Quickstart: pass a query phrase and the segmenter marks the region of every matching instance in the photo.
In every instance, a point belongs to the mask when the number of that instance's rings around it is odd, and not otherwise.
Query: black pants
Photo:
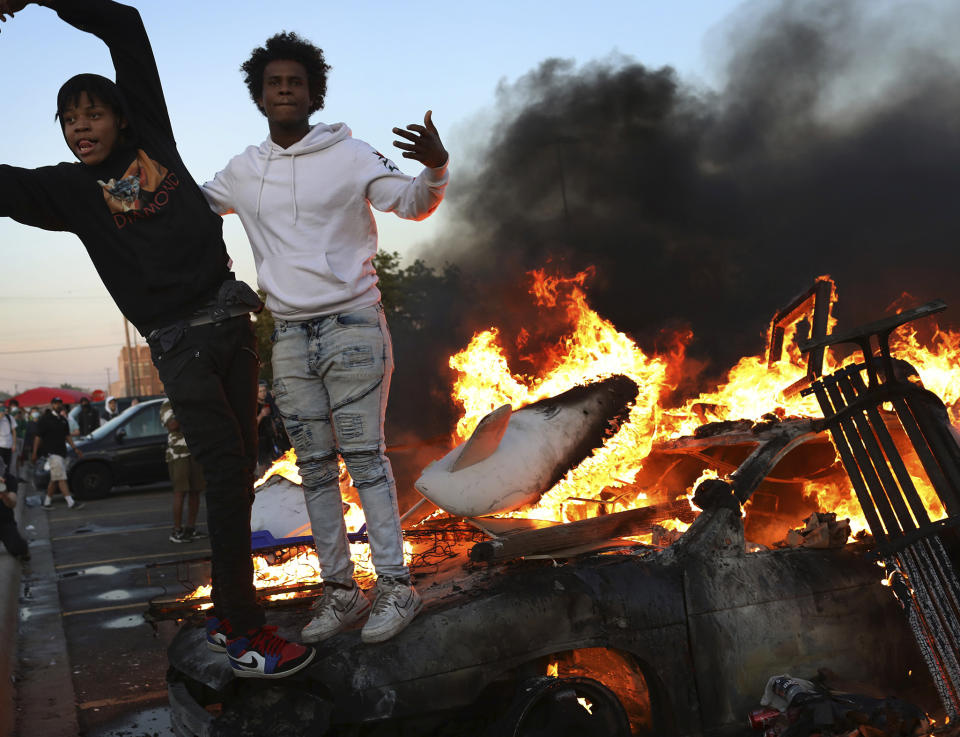
[[[151,344],[154,361],[190,451],[203,467],[206,489],[207,522],[212,553],[211,580],[215,617],[229,619],[234,630],[244,631],[260,626],[265,622],[263,611],[256,601],[250,545],[250,522],[257,447],[256,409],[259,364],[253,330],[248,316],[240,316],[218,325],[191,326],[177,344],[165,352]]]
[[[21,535],[19,531],[15,520],[11,514],[9,520],[0,514],[0,540],[11,556],[18,557],[27,554],[28,550],[28,543]]]
[[[28,554],[28,543],[21,535],[17,526],[13,510],[0,501],[0,541],[12,556],[17,557]],[[16,493],[18,485],[17,481],[8,470],[3,475],[7,490]]]

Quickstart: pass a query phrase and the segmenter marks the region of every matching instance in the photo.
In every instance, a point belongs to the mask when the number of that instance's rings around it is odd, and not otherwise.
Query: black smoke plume
[[[687,85],[670,68],[652,70],[626,57],[583,64],[551,58],[514,83],[500,85],[488,140],[470,162],[458,162],[445,206],[456,213],[455,223],[432,258],[452,260],[485,291],[498,297],[462,307],[471,323],[505,324],[521,298],[504,301],[503,294],[521,286],[525,270],[552,265],[569,273],[594,265],[597,273],[588,288],[591,305],[650,349],[662,328],[688,324],[696,334],[690,351],[722,370],[742,355],[762,351],[766,324],[776,309],[827,272],[837,280],[840,298],[837,314],[845,326],[875,319],[906,290],[920,301],[940,296],[955,306],[945,316],[960,312],[960,65],[953,51],[960,12],[943,7],[859,0],[804,0],[800,2],[755,2],[742,7],[713,38],[724,58],[725,84],[718,94]]]
[[[535,333],[539,319],[526,292],[528,270],[547,267],[569,275],[591,266],[596,270],[587,288],[591,306],[650,351],[671,331],[692,328],[691,366],[706,367],[697,380],[708,384],[743,356],[761,353],[771,315],[825,273],[838,283],[840,328],[878,319],[908,291],[914,304],[940,296],[952,305],[941,322],[960,324],[960,60],[954,49],[960,33],[960,9],[945,4],[896,4],[882,0],[765,0],[745,5],[711,35],[723,81],[716,92],[683,80],[671,68],[653,69],[623,56],[582,64],[552,58],[516,81],[499,85],[494,108],[468,129],[489,131],[487,140],[473,141],[470,161],[455,161],[445,207],[454,218],[438,244],[420,252],[429,263],[457,265],[462,282],[425,312],[443,321],[428,341],[397,340],[398,366],[391,409],[397,427],[412,428],[411,406],[452,428],[453,407],[440,401],[451,381],[445,358],[464,347],[473,331],[497,324],[509,345],[522,326]],[[432,405],[422,401],[424,376],[429,378]],[[516,354],[510,365],[529,371]]]

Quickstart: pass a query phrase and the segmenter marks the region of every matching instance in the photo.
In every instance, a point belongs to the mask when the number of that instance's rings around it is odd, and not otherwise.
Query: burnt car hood
[[[550,655],[582,648],[608,647],[626,655],[644,677],[650,693],[656,733],[686,735],[727,732],[740,724],[773,673],[812,673],[823,667],[882,686],[898,684],[910,670],[923,670],[916,647],[892,594],[881,583],[882,571],[851,546],[842,550],[787,549],[746,554],[740,515],[726,508],[704,512],[678,542],[664,551],[590,555],[565,562],[529,561],[496,565],[471,565],[459,557],[431,576],[420,576],[417,583],[426,606],[406,630],[383,644],[362,644],[358,630],[345,632],[319,645],[316,662],[303,672],[312,690],[330,701],[332,723],[364,722],[461,708],[472,703],[492,684],[515,680],[544,665]],[[217,691],[229,691],[233,677],[224,657],[206,651],[202,627],[184,625],[169,649],[171,667]],[[271,613],[282,634],[294,640],[310,616],[305,607]]]

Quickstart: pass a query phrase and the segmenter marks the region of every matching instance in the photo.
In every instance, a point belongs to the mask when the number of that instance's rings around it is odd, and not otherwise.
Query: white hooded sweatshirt
[[[213,210],[223,215],[234,211],[240,218],[252,247],[260,286],[267,295],[266,305],[277,319],[297,321],[355,310],[375,304],[381,299],[372,260],[377,250],[377,229],[370,206],[412,220],[423,220],[440,205],[448,179],[447,167],[425,168],[415,179],[402,173],[395,164],[364,142],[352,138],[347,124],[316,124],[304,138],[284,150],[268,137],[259,147],[249,146],[202,188]]]

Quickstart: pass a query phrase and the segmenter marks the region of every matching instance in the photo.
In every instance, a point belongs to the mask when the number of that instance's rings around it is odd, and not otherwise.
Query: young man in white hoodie
[[[269,122],[269,138],[237,156],[203,188],[212,208],[222,214],[234,212],[240,217],[253,249],[259,284],[275,320],[273,367],[275,400],[297,454],[312,529],[325,587],[301,636],[308,642],[320,641],[361,620],[370,611],[361,633],[364,642],[386,641],[409,624],[422,606],[404,562],[395,482],[385,448],[383,425],[394,359],[372,261],[377,249],[377,231],[370,207],[416,221],[429,216],[441,202],[448,179],[448,155],[427,111],[423,123],[392,131],[404,139],[393,144],[426,168],[415,178],[404,175],[395,164],[364,142],[354,139],[345,123],[310,125],[309,116],[323,106],[328,68],[320,48],[286,31],[269,38],[241,67],[252,98]],[[378,577],[373,606],[354,581],[339,486],[338,456],[342,458],[358,491],[365,516],[372,557]]]

